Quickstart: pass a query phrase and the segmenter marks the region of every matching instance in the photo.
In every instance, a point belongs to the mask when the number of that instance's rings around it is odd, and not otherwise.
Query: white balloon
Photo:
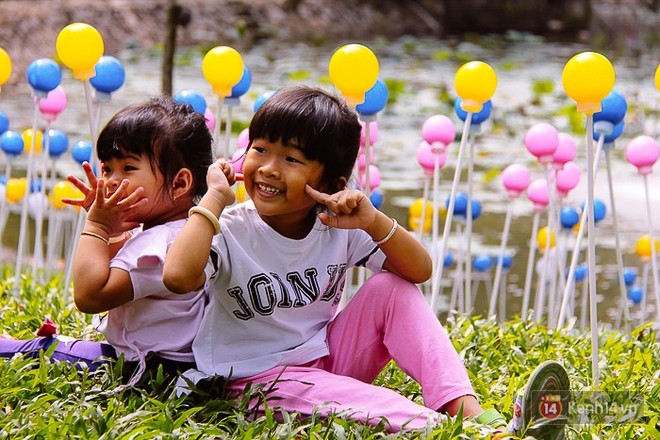
[[[36,218],[38,213],[41,213],[42,218],[48,207],[48,202],[47,197],[43,194],[38,192],[36,193],[31,193],[29,196],[27,201],[28,205],[28,212],[32,218]]]

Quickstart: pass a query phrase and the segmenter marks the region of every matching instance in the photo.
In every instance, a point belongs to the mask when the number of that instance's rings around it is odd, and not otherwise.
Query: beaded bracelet
[[[393,223],[392,227],[386,236],[382,239],[378,241],[374,241],[376,245],[381,245],[388,241],[394,234],[396,231],[398,227],[398,223],[396,219],[392,218]]]
[[[199,206],[195,206],[189,209],[188,215],[189,217],[193,214],[197,213],[205,217],[212,225],[214,229],[214,235],[217,235],[220,231],[220,224],[218,219],[209,209]]]

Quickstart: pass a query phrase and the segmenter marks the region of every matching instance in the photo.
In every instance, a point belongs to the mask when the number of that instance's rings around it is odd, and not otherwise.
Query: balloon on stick
[[[94,117],[95,113],[92,102],[92,93],[90,80],[96,73],[95,66],[103,55],[104,49],[103,38],[96,28],[86,23],[77,22],[65,26],[58,34],[56,41],[56,51],[61,62],[71,70],[74,78],[83,81],[91,140],[95,143],[98,136],[96,122]],[[95,150],[93,150],[91,164],[95,168],[97,159]]]
[[[9,119],[5,113],[1,111],[0,112],[0,135],[4,134],[9,128],[10,127],[10,123]]]
[[[511,221],[513,214],[513,202],[520,194],[526,190],[529,185],[531,178],[531,174],[527,167],[521,164],[511,164],[504,169],[501,176],[502,184],[507,192],[508,196],[507,208],[498,256],[496,264],[496,270],[490,297],[488,317],[495,316],[498,299],[504,260],[504,256],[510,230]]]
[[[225,125],[225,132],[224,145],[225,157],[230,157],[230,143],[232,131],[232,120],[233,108],[238,106],[240,103],[240,97],[247,93],[252,83],[252,76],[250,71],[245,65],[243,69],[243,74],[240,80],[236,85],[232,87],[230,96],[223,99],[227,106],[227,115]]]
[[[101,119],[101,104],[110,101],[113,93],[123,86],[125,79],[125,70],[121,62],[115,57],[105,55],[100,57],[94,67],[96,75],[90,78],[90,83],[94,89],[94,93],[93,97],[97,104],[96,113],[94,117],[96,130],[100,129]]]
[[[207,82],[211,85],[213,92],[218,97],[215,118],[214,142],[216,146],[219,142],[222,110],[222,105],[225,98],[230,96],[232,92],[232,88],[239,83],[244,74],[244,63],[242,57],[238,51],[231,47],[227,46],[216,46],[208,51],[205,55],[202,62],[202,73]],[[230,157],[228,151],[224,151],[224,158]]]
[[[202,94],[194,90],[190,89],[186,89],[179,92],[175,94],[173,98],[176,102],[189,105],[198,113],[204,115],[207,109],[207,105],[206,100]]]
[[[658,65],[655,72],[654,79],[656,89],[660,92],[660,64],[658,64]]]
[[[593,114],[601,110],[601,102],[611,91],[615,82],[615,71],[610,61],[604,56],[595,52],[582,52],[572,57],[565,65],[562,74],[562,83],[566,94],[576,102],[578,111],[585,114],[587,118],[586,124],[587,130],[586,140],[587,152],[587,196],[588,212],[593,212],[595,167],[593,147]],[[595,386],[599,381],[598,346],[597,309],[596,287],[594,222],[592,216],[588,216],[587,228],[588,242],[588,272],[590,320],[592,351],[592,379]]]
[[[557,147],[552,156],[552,166],[554,170],[561,170],[567,162],[572,161],[576,156],[577,148],[574,139],[568,134],[559,132],[558,135],[558,142]]]
[[[7,82],[11,75],[12,69],[12,64],[11,59],[8,53],[4,49],[0,47],[0,91],[2,86]]]
[[[371,123],[376,121],[376,116],[386,105],[389,95],[386,84],[378,77],[375,83],[365,94],[364,102],[356,106],[359,118],[363,123],[365,145],[364,148],[366,163],[371,163],[370,155],[371,151],[371,136],[370,131],[371,127]],[[365,166],[365,180],[370,182],[370,166]],[[366,190],[367,196],[370,196],[370,189],[367,185]]]
[[[660,145],[651,137],[646,135],[642,135],[634,138],[628,145],[626,149],[626,159],[638,169],[638,173],[643,176],[644,182],[647,213],[648,229],[649,241],[653,241],[653,223],[648,180],[648,176],[652,171],[654,165],[660,157]],[[658,270],[657,256],[655,246],[650,246],[651,252],[651,259],[652,275],[654,286],[654,291],[656,302],[657,322],[660,323],[660,282]]]
[[[333,53],[329,62],[329,75],[332,82],[351,106],[356,106],[364,102],[366,92],[372,88],[377,81],[379,73],[379,63],[375,54],[367,47],[363,45],[354,43],[342,46]]]
[[[497,84],[497,77],[493,68],[485,62],[479,61],[471,61],[464,64],[458,69],[454,79],[454,84],[457,94],[461,99],[460,107],[467,112],[461,137],[454,176],[450,192],[450,201],[445,222],[440,253],[436,261],[442,261],[446,252],[453,218],[453,206],[460,179],[464,151],[469,136],[472,119],[472,115],[481,111],[485,103],[493,97]],[[431,307],[435,312],[435,305],[443,272],[442,264],[435,264],[431,285],[432,286]],[[469,178],[468,185],[471,189],[471,183]],[[467,193],[472,193],[470,188]],[[465,306],[470,308],[470,303]]]

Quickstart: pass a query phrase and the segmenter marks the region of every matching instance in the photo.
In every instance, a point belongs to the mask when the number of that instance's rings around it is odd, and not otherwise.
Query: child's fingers
[[[305,188],[307,194],[313,199],[319,203],[321,203],[327,205],[330,200],[330,195],[316,190],[309,185],[306,185]]]
[[[118,202],[118,205],[126,205],[130,206],[142,200],[146,200],[144,197],[144,187],[139,187]]]
[[[67,175],[67,180],[71,183],[85,195],[87,195],[92,189],[96,187],[96,182],[94,182],[94,185],[88,185],[75,176],[71,175]]]

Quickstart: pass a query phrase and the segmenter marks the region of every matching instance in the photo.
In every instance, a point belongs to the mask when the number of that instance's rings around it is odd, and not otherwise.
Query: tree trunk
[[[176,37],[179,11],[181,7],[177,4],[177,0],[167,0],[167,7],[166,30],[166,35],[164,43],[161,73],[162,75],[161,92],[165,95],[172,95],[173,83],[172,85],[174,58],[176,43]]]

